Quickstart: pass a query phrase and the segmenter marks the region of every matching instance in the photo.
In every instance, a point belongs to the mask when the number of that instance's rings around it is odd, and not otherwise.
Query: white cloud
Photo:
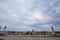
[[[0,19],[1,24],[5,24],[9,26],[9,28],[13,28],[16,29],[16,25],[18,27],[17,30],[19,29],[22,30],[22,29],[27,30],[34,29],[32,28],[37,29],[34,27],[30,26],[26,26],[27,25],[28,25],[40,22],[41,23],[54,22],[58,20],[60,20],[53,17],[56,16],[58,13],[59,15],[59,9],[60,7],[56,7],[53,5],[57,2],[53,0],[54,1],[50,0],[52,1],[48,0],[49,1],[45,0],[46,1],[42,0],[4,0],[6,1],[2,1],[0,4],[0,17],[1,21]],[[47,27],[48,29],[48,26],[50,27],[50,25],[46,25],[41,25],[46,28]],[[55,9],[56,12],[53,14],[52,14]],[[44,2],[45,2],[45,3],[44,4]],[[50,8],[51,8],[51,9],[50,10]],[[55,19],[56,19],[56,20],[55,21]],[[37,20],[38,20],[38,21],[37,22]],[[20,26],[20,24],[21,24],[21,25]],[[9,29],[8,28],[8,30],[9,30]],[[24,26],[24,25],[25,25],[25,26]]]

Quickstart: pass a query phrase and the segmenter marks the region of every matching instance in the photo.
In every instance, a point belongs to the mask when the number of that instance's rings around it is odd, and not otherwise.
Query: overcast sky
[[[51,31],[51,26],[54,27],[54,30],[59,31],[60,31],[60,0],[0,0],[0,25],[2,26],[2,30],[1,28],[2,31],[4,27],[6,24],[7,28],[6,30],[11,31],[27,31],[33,29],[36,31]]]

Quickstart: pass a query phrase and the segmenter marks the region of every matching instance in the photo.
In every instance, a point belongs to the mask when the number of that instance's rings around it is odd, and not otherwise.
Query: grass
[[[5,35],[0,33],[0,36],[4,36]],[[1,37],[0,40],[3,40]]]
[[[2,39],[0,38],[0,40],[4,40]]]

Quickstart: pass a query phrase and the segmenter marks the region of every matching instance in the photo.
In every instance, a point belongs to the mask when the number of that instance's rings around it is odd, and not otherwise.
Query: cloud
[[[60,20],[59,22],[60,18],[59,19],[60,15],[60,10],[59,12],[60,8],[60,4],[59,6],[60,2],[59,0],[0,0],[0,24],[3,25],[7,25],[7,30],[14,31],[12,30],[19,31],[17,30],[21,31],[24,30],[22,31],[26,30],[30,30],[33,29],[37,30],[41,30],[41,27],[44,32],[43,27],[45,30],[49,30],[50,28],[50,26],[54,26],[54,28],[58,28],[54,30],[58,30],[60,25]]]

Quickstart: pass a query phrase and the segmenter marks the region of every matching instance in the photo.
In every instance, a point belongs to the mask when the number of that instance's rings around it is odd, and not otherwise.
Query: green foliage
[[[2,39],[0,38],[0,40],[4,40]]]

